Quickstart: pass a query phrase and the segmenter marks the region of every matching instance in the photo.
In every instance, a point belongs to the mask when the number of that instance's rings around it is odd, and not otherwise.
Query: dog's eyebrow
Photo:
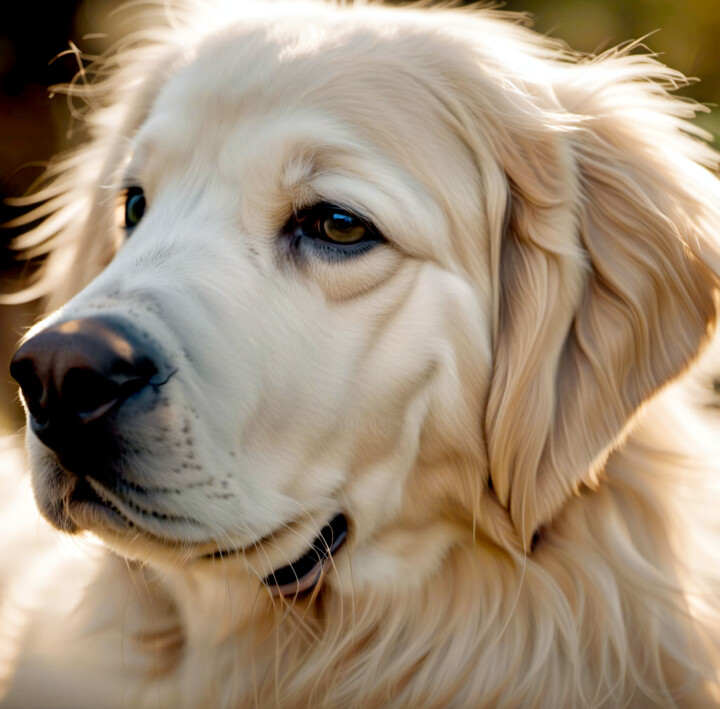
[[[118,171],[118,176],[117,183],[120,189],[126,189],[139,183],[143,165],[146,161],[146,157],[148,152],[145,146],[140,145],[134,141],[128,141],[127,154]]]
[[[163,113],[155,113],[151,110],[134,135],[126,139],[125,154],[127,156],[122,170],[124,183],[132,185],[137,184],[141,177],[151,183],[156,182],[155,178],[167,172],[169,160],[178,161],[185,155],[191,155],[194,144],[187,145],[187,128],[177,119],[169,118]]]

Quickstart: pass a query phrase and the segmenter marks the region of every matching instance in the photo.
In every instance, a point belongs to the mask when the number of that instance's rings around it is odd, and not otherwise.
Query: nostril
[[[74,413],[80,420],[85,421],[99,416],[106,412],[118,400],[120,392],[120,385],[93,370],[77,369],[71,369],[65,375],[62,381],[60,397],[65,409]]]
[[[45,389],[43,382],[37,374],[33,360],[28,358],[14,358],[11,364],[10,369],[11,376],[19,383],[31,414],[39,423],[43,423],[47,418],[44,399]]]
[[[20,385],[26,398],[32,399],[38,401],[41,399],[44,388],[43,384],[37,375],[32,361],[28,359],[21,359],[12,363],[10,369],[11,375]]]
[[[111,371],[99,371],[95,369],[73,368],[64,373],[60,390],[60,400],[64,409],[74,414],[79,421],[86,423],[101,417],[116,404],[125,400],[145,387],[158,371],[149,359],[132,365],[119,359]]]

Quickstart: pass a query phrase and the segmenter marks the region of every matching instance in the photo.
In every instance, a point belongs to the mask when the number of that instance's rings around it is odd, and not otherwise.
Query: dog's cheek
[[[486,472],[481,413],[490,380],[491,356],[489,305],[463,278],[428,264],[404,306],[394,314],[393,324],[376,344],[352,400],[358,423],[347,493],[364,533],[370,536],[375,528],[418,513],[426,521],[441,513],[440,507],[457,489],[477,491]],[[477,480],[449,481],[448,469],[455,469],[457,459],[472,461]],[[418,507],[415,487],[418,482],[410,471],[434,470],[426,476],[425,501]]]

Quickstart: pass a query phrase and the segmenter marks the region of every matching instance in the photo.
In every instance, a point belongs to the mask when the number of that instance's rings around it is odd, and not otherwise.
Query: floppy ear
[[[687,367],[697,354],[715,322],[720,258],[720,192],[716,178],[700,164],[716,163],[715,153],[687,133],[693,129],[681,119],[692,113],[692,106],[671,97],[660,82],[677,82],[677,75],[647,56],[614,56],[564,68],[552,95],[575,120],[553,128],[546,119],[543,128],[504,136],[498,151],[511,193],[510,213],[500,249],[498,272],[499,294],[493,374],[485,421],[491,477],[499,502],[508,509],[524,549],[528,549],[534,530],[551,519],[581,484],[592,485],[611,451],[624,439],[634,415],[645,401]]]

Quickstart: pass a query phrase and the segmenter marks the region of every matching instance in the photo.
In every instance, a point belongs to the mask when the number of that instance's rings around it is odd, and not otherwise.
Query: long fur
[[[202,519],[221,550],[245,545],[245,553],[198,563],[198,540],[168,527],[166,545],[101,529],[73,543],[30,515],[26,477],[9,484],[6,540],[21,517],[30,530],[0,556],[0,707],[438,707],[711,707],[720,705],[720,467],[717,413],[696,392],[717,355],[692,368],[714,333],[720,274],[720,186],[713,172],[719,159],[689,120],[699,106],[670,95],[685,79],[633,46],[585,57],[524,28],[520,17],[495,11],[227,3],[141,5],[126,39],[65,88],[88,132],[82,147],[53,163],[44,184],[25,203],[38,205],[26,220],[45,219],[17,242],[30,255],[48,253],[45,269],[21,297],[45,296],[49,318],[34,328],[103,310],[131,317],[152,331],[182,364],[163,435],[149,424],[138,435],[145,456],[128,461],[129,473],[165,483],[166,468],[187,462],[179,429],[192,429],[191,457],[222,475],[221,447],[239,445],[225,500],[201,473],[182,473],[174,508]],[[392,244],[345,264],[309,261],[299,276],[267,246],[290,213],[321,199],[353,208],[381,228]],[[351,521],[350,540],[310,599],[272,599],[258,579],[299,554],[338,505]],[[116,196],[127,161],[141,156],[148,183],[174,175],[175,203],[167,186],[126,244],[117,225]],[[35,499],[48,517],[53,493],[51,456],[28,434]],[[213,145],[239,126],[245,133],[216,155]],[[3,452],[9,470],[23,466],[10,441]],[[293,531],[266,543],[264,525]],[[165,147],[152,127],[164,120]]]

